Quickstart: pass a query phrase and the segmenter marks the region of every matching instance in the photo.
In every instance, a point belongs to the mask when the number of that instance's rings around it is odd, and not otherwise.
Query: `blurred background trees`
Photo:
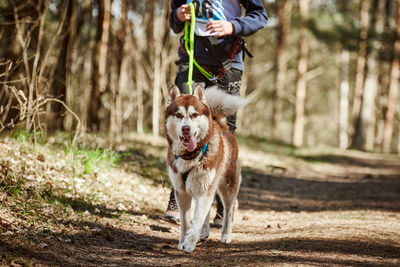
[[[0,130],[11,129],[20,121],[27,131],[51,131],[75,129],[79,119],[84,131],[102,132],[115,136],[131,131],[150,131],[155,135],[163,135],[163,111],[169,88],[175,77],[179,35],[173,34],[168,25],[169,1],[121,0],[0,0]],[[241,92],[252,101],[238,115],[238,133],[303,146],[327,145],[365,150],[398,153],[400,149],[399,104],[400,0],[263,0],[270,19],[269,26],[247,39],[248,48],[256,56],[251,59],[247,57]]]

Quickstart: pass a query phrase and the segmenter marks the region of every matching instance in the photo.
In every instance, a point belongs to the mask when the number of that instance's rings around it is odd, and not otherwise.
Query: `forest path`
[[[2,241],[0,245],[9,247],[8,252],[20,255],[34,266],[234,266],[269,266],[273,265],[308,266],[400,266],[400,158],[396,156],[382,155],[352,151],[345,152],[318,150],[297,151],[295,155],[279,154],[257,150],[252,146],[241,145],[240,157],[243,167],[243,182],[239,195],[239,209],[235,214],[233,230],[233,240],[231,244],[219,243],[220,229],[212,228],[208,241],[199,243],[191,255],[177,250],[179,225],[161,220],[162,211],[166,205],[168,191],[159,186],[147,194],[145,203],[142,209],[135,211],[129,209],[122,212],[110,208],[85,203],[87,211],[71,226],[57,233],[37,233],[36,238],[40,240],[30,246],[18,246]],[[147,146],[146,151],[152,151],[156,158],[166,152],[162,143],[158,146]],[[83,225],[84,215],[92,218]],[[135,164],[127,160],[126,165]]]

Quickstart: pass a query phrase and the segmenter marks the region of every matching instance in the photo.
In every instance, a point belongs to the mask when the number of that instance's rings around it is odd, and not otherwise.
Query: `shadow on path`
[[[319,239],[304,239],[290,238],[257,242],[245,242],[229,244],[224,244],[214,241],[206,241],[199,244],[193,254],[188,255],[176,249],[177,240],[158,237],[156,232],[145,234],[139,234],[132,231],[121,230],[114,227],[101,225],[90,225],[102,229],[102,232],[88,232],[71,235],[56,234],[46,241],[48,246],[40,249],[38,245],[28,246],[16,246],[5,241],[0,241],[0,254],[4,256],[5,253],[22,256],[29,261],[49,266],[188,266],[195,266],[207,264],[237,266],[256,266],[270,263],[315,264],[330,265],[334,264],[351,266],[395,266],[400,260],[400,246],[390,245],[383,241],[376,240],[372,242],[355,240]]]
[[[333,210],[368,209],[396,211],[400,211],[400,176],[393,176],[380,179],[346,180],[335,181],[327,179],[309,180],[283,175],[273,175],[265,174],[257,170],[249,168],[244,168],[242,172],[243,178],[243,183],[239,195],[240,208],[243,209],[289,211],[310,211]]]

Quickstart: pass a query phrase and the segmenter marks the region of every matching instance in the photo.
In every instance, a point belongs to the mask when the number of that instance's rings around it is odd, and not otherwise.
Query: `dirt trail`
[[[306,266],[400,266],[400,157],[382,156],[357,152],[350,152],[343,154],[314,155],[310,153],[290,158],[284,158],[270,153],[258,152],[246,147],[241,151],[241,159],[243,163],[243,183],[239,196],[240,207],[234,218],[233,241],[230,245],[219,244],[220,230],[213,228],[208,240],[199,244],[190,256],[176,249],[179,235],[179,225],[160,220],[165,204],[156,201],[148,201],[146,208],[139,211],[128,210],[122,214],[104,207],[92,207],[88,204],[88,210],[99,210],[94,221],[83,229],[74,223],[68,230],[57,233],[47,233],[43,230],[37,237],[40,241],[28,246],[18,246],[1,239],[0,248],[7,247],[8,253],[17,253],[34,266],[231,266],[269,266],[273,265]]]

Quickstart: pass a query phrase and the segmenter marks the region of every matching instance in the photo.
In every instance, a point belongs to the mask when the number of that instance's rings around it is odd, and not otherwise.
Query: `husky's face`
[[[206,105],[204,93],[201,86],[196,86],[193,95],[182,95],[177,87],[173,86],[167,103],[166,116],[166,132],[168,137],[172,142],[173,150],[178,153],[182,153],[185,151],[191,152],[196,149],[197,143],[202,141],[207,135],[209,129],[210,119],[210,112],[208,106]]]

